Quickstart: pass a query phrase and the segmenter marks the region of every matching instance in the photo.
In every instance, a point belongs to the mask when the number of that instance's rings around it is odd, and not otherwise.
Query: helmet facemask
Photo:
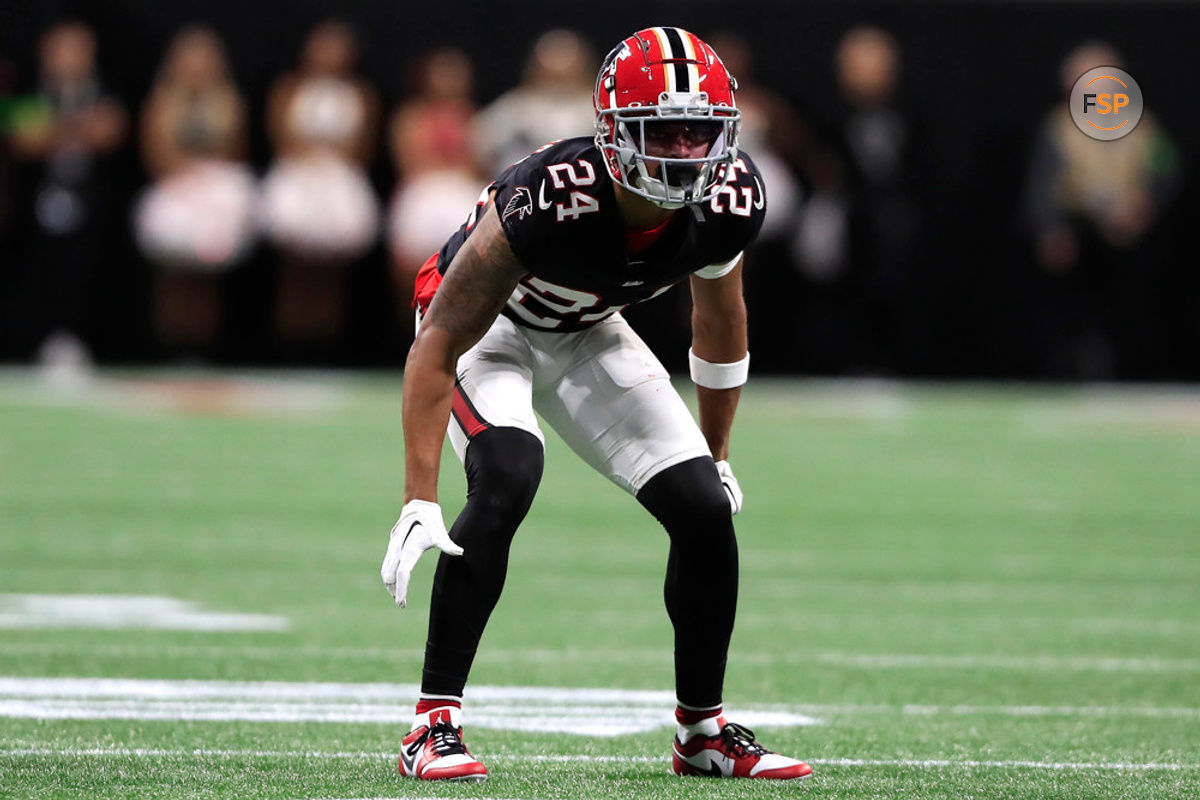
[[[623,188],[663,208],[676,209],[686,205],[706,202],[719,193],[732,175],[731,165],[737,158],[740,111],[732,105],[713,105],[704,92],[694,94],[663,92],[655,106],[634,106],[599,110],[596,120],[596,145],[615,166],[618,174],[613,177]],[[688,158],[649,155],[646,146],[664,133],[673,138],[681,135],[688,144],[698,146],[708,140],[704,156]]]

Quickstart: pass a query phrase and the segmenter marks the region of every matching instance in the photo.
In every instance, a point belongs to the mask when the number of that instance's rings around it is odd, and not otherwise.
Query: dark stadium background
[[[261,170],[268,160],[262,112],[268,84],[293,63],[301,38],[314,23],[333,16],[354,23],[363,45],[363,73],[375,83],[388,110],[403,96],[406,69],[415,56],[441,45],[460,45],[476,60],[476,100],[484,104],[515,83],[533,39],[552,26],[577,29],[600,53],[633,30],[651,24],[680,25],[703,35],[722,30],[740,34],[754,44],[758,82],[781,94],[818,127],[834,100],[833,53],[838,37],[854,24],[877,23],[896,35],[903,58],[901,94],[928,137],[930,199],[924,210],[934,235],[925,242],[910,311],[921,323],[900,363],[903,376],[1039,378],[1034,297],[1038,277],[1017,211],[1033,135],[1044,112],[1058,97],[1056,74],[1064,52],[1086,39],[1103,39],[1117,46],[1183,158],[1183,183],[1174,205],[1151,242],[1158,309],[1167,332],[1163,354],[1122,377],[1158,380],[1200,379],[1200,264],[1191,245],[1200,211],[1200,189],[1196,175],[1200,110],[1190,76],[1200,10],[1194,3],[902,2],[559,2],[417,3],[370,0],[263,2],[256,0],[110,0],[73,3],[50,0],[0,0],[0,49],[16,66],[21,90],[32,84],[36,37],[48,23],[76,16],[95,26],[100,44],[101,75],[135,118],[169,38],[185,23],[208,22],[224,37],[237,81],[249,101],[254,165]],[[118,202],[106,247],[108,269],[93,288],[85,337],[101,364],[158,363],[148,323],[148,267],[132,246],[126,207]],[[797,320],[800,285],[789,271],[761,256],[748,279],[756,367],[765,371],[853,375],[857,365],[839,357],[839,343]],[[383,244],[353,268],[350,327],[336,364],[348,366],[398,366],[405,347],[393,332]],[[258,310],[268,300],[270,258],[261,252],[249,266],[230,275],[224,288],[233,316],[216,361],[229,365],[272,364]],[[31,191],[17,171],[15,217],[0,241],[0,287],[6,319],[0,326],[0,359],[18,363],[31,358],[24,321],[39,310],[12,308],[9,302],[28,211],[21,201]],[[682,365],[686,336],[676,313],[679,301],[666,298],[629,315],[672,368]],[[118,158],[115,191],[125,204],[145,181],[132,138]],[[383,198],[393,188],[392,166],[381,147],[371,177]]]

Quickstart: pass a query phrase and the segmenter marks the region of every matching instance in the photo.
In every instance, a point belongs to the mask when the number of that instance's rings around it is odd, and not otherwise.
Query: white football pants
[[[489,427],[513,426],[529,432],[545,444],[535,410],[585,462],[634,496],[655,475],[673,465],[710,454],[706,441],[659,360],[618,313],[582,331],[564,333],[539,331],[519,326],[501,315],[479,342],[459,359],[453,412],[447,434],[461,462],[471,436]]]

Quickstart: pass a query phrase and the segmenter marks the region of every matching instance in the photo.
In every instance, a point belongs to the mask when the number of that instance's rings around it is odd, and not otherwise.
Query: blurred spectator
[[[592,89],[598,65],[589,46],[577,33],[565,30],[550,30],[538,38],[527,60],[521,84],[502,95],[482,111],[476,119],[475,142],[478,162],[489,178],[544,144],[564,138],[593,135]]]
[[[1065,98],[1046,115],[1031,157],[1025,204],[1026,219],[1034,238],[1035,255],[1048,280],[1044,325],[1049,372],[1056,377],[1107,379],[1115,377],[1153,377],[1163,368],[1165,341],[1155,292],[1162,276],[1154,273],[1156,260],[1150,257],[1151,236],[1179,181],[1179,158],[1175,147],[1149,109],[1134,130],[1122,139],[1098,142],[1079,131],[1070,118],[1067,101],[1077,77],[1097,66],[1123,66],[1120,54],[1104,43],[1089,43],[1072,50],[1063,61],[1059,77]]]
[[[265,229],[282,254],[274,329],[283,341],[302,347],[329,345],[343,328],[347,266],[370,248],[378,236],[379,206],[364,172],[376,145],[379,105],[375,90],[356,74],[357,44],[349,26],[332,20],[316,26],[305,43],[297,70],[280,78],[270,92],[267,127],[277,158],[263,184]]]
[[[901,108],[896,96],[902,64],[898,46],[890,33],[875,27],[854,27],[842,37],[835,53],[839,103],[831,134],[838,150],[839,169],[828,186],[818,187],[805,207],[795,249],[800,263],[818,281],[839,285],[845,292],[840,301],[849,303],[843,332],[848,349],[845,356],[854,372],[888,373],[904,367],[901,361],[911,336],[910,297],[913,288],[915,250],[920,224],[919,187],[934,180],[923,147],[924,139],[911,115]]]
[[[12,212],[11,185],[11,159],[9,141],[12,131],[12,125],[17,105],[16,90],[16,69],[0,52],[0,247],[4,246],[9,221]],[[0,273],[0,285],[4,285],[7,276]]]
[[[104,251],[102,244],[113,204],[109,195],[111,182],[103,177],[104,157],[115,152],[125,139],[127,123],[123,108],[104,92],[96,68],[96,39],[91,29],[80,21],[58,23],[44,32],[39,41],[39,91],[10,110],[10,145],[13,156],[34,166],[37,174],[32,231],[20,312],[40,316],[29,324],[41,341],[37,357],[45,364],[71,366],[90,362],[90,354],[81,337],[89,292]]]
[[[16,70],[14,65],[0,52],[0,253],[12,254],[16,247],[13,219],[15,188],[15,172],[13,168],[9,142],[18,101],[16,94]],[[0,260],[0,358],[8,356],[15,336],[14,304],[15,284],[18,277],[18,260],[9,256]]]
[[[204,347],[213,344],[222,322],[217,275],[238,263],[250,251],[255,235],[255,181],[245,164],[245,111],[242,98],[229,77],[222,44],[212,29],[193,26],[182,31],[173,39],[143,111],[141,127],[142,151],[147,171],[155,180],[135,210],[137,242],[146,256],[160,268],[155,280],[153,319],[160,341],[169,347]]]
[[[392,201],[389,224],[389,239],[398,308],[407,330],[412,330],[409,315],[415,276],[421,264],[442,246],[447,238],[462,224],[485,183],[475,172],[470,143],[470,124],[475,111],[471,96],[473,82],[471,61],[461,50],[444,49],[425,56],[413,68],[410,95],[395,111],[390,124],[390,149],[400,180]]]
[[[755,324],[751,326],[751,350],[756,351],[756,371],[792,370],[798,366],[796,343],[807,341],[803,328],[811,317],[796,310],[805,300],[799,296],[801,279],[792,268],[788,247],[796,229],[802,191],[799,180],[814,158],[814,142],[808,127],[788,101],[756,80],[753,47],[739,35],[716,31],[706,37],[738,84],[736,101],[742,115],[739,133],[739,149],[749,154],[762,173],[767,200],[765,222],[755,243],[745,254],[744,290],[748,304],[754,309]],[[690,335],[691,297],[685,292],[675,296],[673,339],[654,341],[656,334],[648,330],[644,334],[663,352],[686,352]],[[632,315],[648,315],[640,309],[631,309]]]
[[[799,171],[811,152],[811,141],[807,127],[787,102],[777,94],[758,84],[755,79],[751,49],[740,36],[727,33],[715,33],[707,39],[738,83],[737,104],[742,114],[739,136],[739,147],[749,153],[762,174],[768,199],[767,212],[758,241],[763,242],[778,236],[791,235],[795,228],[795,218],[801,198],[801,190],[793,174]]]

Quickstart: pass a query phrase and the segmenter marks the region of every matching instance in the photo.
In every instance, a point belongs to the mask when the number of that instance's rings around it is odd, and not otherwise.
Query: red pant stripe
[[[492,426],[479,415],[460,385],[456,381],[452,404],[452,413],[454,418],[469,438],[473,437]]]

